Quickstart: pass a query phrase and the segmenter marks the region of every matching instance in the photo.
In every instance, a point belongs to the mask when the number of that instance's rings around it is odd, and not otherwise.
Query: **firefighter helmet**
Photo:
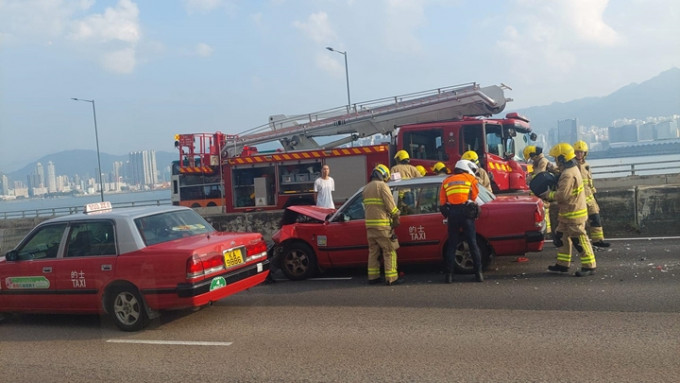
[[[386,182],[389,180],[390,176],[390,171],[388,167],[382,164],[378,164],[374,169],[372,173],[372,177],[377,177],[381,179]]]
[[[570,144],[566,143],[559,143],[551,148],[549,155],[553,157],[558,164],[562,164],[567,162],[571,160],[575,157],[574,148]]]
[[[474,151],[471,150],[464,152],[461,157],[461,159],[466,160],[468,160],[476,164],[480,163],[479,162],[479,159],[478,154]]]
[[[588,146],[586,142],[585,141],[579,140],[580,141],[576,141],[573,145],[574,151],[581,151],[585,153],[589,152],[588,151]]]
[[[523,155],[525,160],[529,160],[532,156],[533,155],[537,155],[537,147],[533,145],[528,145],[530,146],[526,146],[523,151]]]
[[[472,162],[468,160],[460,160],[455,164],[455,169],[461,170],[468,173],[474,176],[478,169],[477,165]]]
[[[416,165],[416,168],[422,176],[425,176],[427,173],[427,171],[424,166],[420,165]]]
[[[433,172],[438,174],[442,172],[446,173],[444,174],[449,174],[450,172],[449,170],[443,162],[437,162],[432,168],[432,170]]]
[[[394,157],[394,159],[398,161],[399,162],[410,159],[410,157],[407,151],[402,149],[402,150],[397,151]]]

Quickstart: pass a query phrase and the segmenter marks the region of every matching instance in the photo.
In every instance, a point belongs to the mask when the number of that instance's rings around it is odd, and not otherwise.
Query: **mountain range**
[[[547,134],[549,129],[556,127],[559,120],[578,118],[579,125],[609,127],[614,120],[625,118],[644,120],[648,117],[659,117],[680,114],[680,68],[671,68],[648,80],[638,84],[633,82],[606,96],[581,98],[573,101],[513,110],[529,118],[533,129],[540,134]],[[26,176],[35,172],[36,162],[41,162],[46,168],[48,161],[54,162],[57,175],[65,174],[72,176],[78,174],[82,177],[92,177],[97,171],[97,161],[96,150],[70,150],[47,155],[32,163],[16,171],[7,174],[11,180],[26,180]],[[178,154],[174,152],[157,152],[156,159],[160,174],[173,161],[178,159]],[[129,155],[115,155],[100,153],[103,172],[110,172],[114,161],[126,162]]]
[[[605,127],[611,126],[612,122],[618,119],[624,118],[644,120],[648,117],[659,117],[680,114],[680,68],[672,68],[640,84],[632,83],[604,97],[589,97],[562,103],[553,103],[549,105],[525,108],[516,111],[530,119],[532,128],[538,133],[546,134],[548,130],[557,126],[557,121],[567,119],[577,118],[579,125]]]

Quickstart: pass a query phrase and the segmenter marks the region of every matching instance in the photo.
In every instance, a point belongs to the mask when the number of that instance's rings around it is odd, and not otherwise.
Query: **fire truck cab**
[[[529,125],[528,119],[515,113],[509,113],[502,119],[464,117],[459,119],[401,126],[396,137],[396,147],[407,151],[411,158],[411,164],[424,166],[428,171],[437,162],[444,162],[450,170],[466,151],[472,150],[476,152],[483,168],[487,170],[492,180],[492,189],[496,192],[527,190],[526,177],[526,169],[522,167],[518,154],[536,138]]]

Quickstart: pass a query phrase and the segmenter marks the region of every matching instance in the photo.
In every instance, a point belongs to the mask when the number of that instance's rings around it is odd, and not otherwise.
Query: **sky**
[[[474,82],[483,86],[507,84],[506,97],[512,98],[505,111],[609,94],[630,83],[641,83],[672,67],[680,67],[680,2],[673,0],[360,0],[110,0],[0,0],[0,172],[11,172],[45,155],[73,149],[96,149],[95,124],[101,153],[120,155],[139,150],[174,151],[175,133],[220,132],[235,134],[266,124],[270,115],[308,113],[347,105],[346,56],[351,103],[359,102]],[[74,101],[72,97],[95,102]]]

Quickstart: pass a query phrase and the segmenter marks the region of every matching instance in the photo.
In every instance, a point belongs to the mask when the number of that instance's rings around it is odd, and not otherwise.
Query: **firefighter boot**
[[[600,247],[610,247],[610,243],[605,241],[601,239],[599,241],[593,242],[592,243],[593,246]]]
[[[569,271],[569,267],[561,265],[555,264],[556,265],[552,265],[548,266],[548,271],[552,272],[565,273]]]
[[[582,267],[581,270],[577,271],[575,274],[575,276],[580,277],[588,276],[596,274],[595,273],[596,268],[590,268]]]

